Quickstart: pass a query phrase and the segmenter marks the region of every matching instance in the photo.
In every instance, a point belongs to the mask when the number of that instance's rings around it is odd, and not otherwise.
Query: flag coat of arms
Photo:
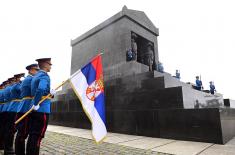
[[[106,136],[107,132],[105,124],[105,109],[104,94],[104,90],[103,75],[102,66],[101,55],[97,55],[94,59],[71,76],[70,81],[72,87],[79,99],[82,105],[83,109],[90,120],[92,125],[92,135],[94,139],[97,143],[103,140]]]

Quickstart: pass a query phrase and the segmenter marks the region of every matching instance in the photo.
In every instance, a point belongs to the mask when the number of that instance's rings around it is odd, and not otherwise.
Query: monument
[[[143,11],[130,10],[125,5],[121,11],[105,21],[79,37],[71,41],[72,50],[71,75],[88,62],[94,56],[102,52],[105,88],[106,116],[106,124],[108,131],[113,132],[145,136],[175,139],[216,143],[223,144],[235,136],[235,109],[231,108],[229,102],[232,106],[232,101],[224,103],[223,96],[218,93],[214,95],[204,92],[196,90],[189,84],[187,84],[173,77],[168,73],[161,73],[156,70],[156,66],[159,62],[158,51],[158,41],[159,31],[150,20]],[[83,111],[80,103],[73,91],[68,85],[54,98],[52,106],[52,114],[50,120],[50,124],[54,124],[82,128],[91,128],[91,124]],[[131,59],[127,59],[127,53],[129,50]]]

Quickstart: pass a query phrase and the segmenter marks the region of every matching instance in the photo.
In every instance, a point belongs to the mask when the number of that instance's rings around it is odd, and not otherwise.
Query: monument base
[[[132,75],[120,78],[105,80],[106,123],[108,131],[120,133],[144,136],[165,138],[196,141],[223,144],[235,136],[235,109],[225,107],[223,102],[222,95],[213,95],[193,89],[190,85],[182,82],[166,73],[162,74],[155,71],[153,72],[146,72]],[[72,89],[67,89],[59,93],[54,99],[52,105],[52,114],[50,120],[50,124],[60,125],[74,127],[89,129],[91,128],[91,124],[83,111],[81,104],[77,97],[74,93]]]
[[[119,110],[107,111],[106,115],[107,117],[107,128],[109,132],[113,132],[127,134],[153,137],[166,138],[180,140],[185,140],[203,142],[213,143],[220,144],[224,144],[234,137],[235,133],[235,113],[235,109],[227,109],[210,108],[206,109],[168,109],[142,110]],[[59,113],[53,112],[50,119],[50,124],[89,129],[91,129],[91,124],[88,119],[84,112],[69,112]]]

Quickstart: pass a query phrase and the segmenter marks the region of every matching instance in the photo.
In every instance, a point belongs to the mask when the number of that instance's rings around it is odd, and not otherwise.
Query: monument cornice
[[[92,29],[85,33],[73,40],[71,40],[71,46],[75,46],[77,44],[93,35],[111,25],[115,23],[123,18],[126,18],[135,23],[138,25],[151,33],[156,36],[159,36],[159,29],[155,27],[145,14],[144,12],[133,10],[128,9],[124,6],[122,10],[123,11],[121,11],[103,22]],[[140,23],[136,16],[138,16],[138,15],[146,19],[144,20],[149,22],[149,25],[145,24],[145,22]]]

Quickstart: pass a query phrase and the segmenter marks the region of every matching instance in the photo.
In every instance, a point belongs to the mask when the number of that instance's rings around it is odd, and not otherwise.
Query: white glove
[[[34,106],[36,105],[33,105],[33,110],[37,111],[40,107],[39,103],[38,105]]]
[[[56,90],[52,89],[51,88],[50,93],[53,97],[56,93]]]

